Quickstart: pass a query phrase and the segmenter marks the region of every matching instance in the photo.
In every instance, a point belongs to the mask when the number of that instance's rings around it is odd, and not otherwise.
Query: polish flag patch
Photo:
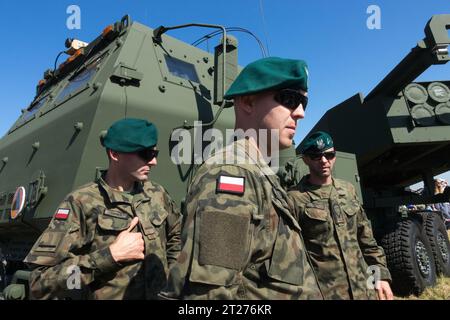
[[[228,193],[236,194],[240,195],[244,194],[245,188],[245,178],[243,177],[238,177],[226,176],[220,175],[217,181],[217,192]]]
[[[55,217],[56,219],[65,220],[68,218],[70,211],[70,209],[66,209],[60,208],[56,211]]]

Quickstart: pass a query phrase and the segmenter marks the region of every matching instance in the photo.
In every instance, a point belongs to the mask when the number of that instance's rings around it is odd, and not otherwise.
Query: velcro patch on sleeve
[[[56,212],[55,214],[55,218],[61,220],[66,220],[68,217],[70,213],[70,209],[59,208]]]
[[[245,178],[243,177],[236,177],[230,176],[220,175],[217,180],[216,191],[218,193],[228,193],[240,195],[244,194],[245,190]]]
[[[236,270],[240,270],[245,262],[247,256],[249,237],[250,217],[237,215],[218,211],[205,211],[201,213],[199,253],[198,261],[200,265],[210,265],[228,268]]]

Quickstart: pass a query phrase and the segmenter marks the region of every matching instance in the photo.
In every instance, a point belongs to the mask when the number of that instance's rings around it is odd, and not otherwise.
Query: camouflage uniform
[[[375,290],[368,289],[367,282],[370,275],[367,270],[368,266],[379,266],[381,280],[391,281],[391,277],[386,265],[386,261],[383,249],[378,246],[373,236],[371,226],[351,184],[343,180],[333,179],[332,185],[322,186],[314,186],[308,182],[308,176],[305,176],[296,187],[292,188],[289,194],[295,204],[295,215],[299,220],[306,246],[310,254],[325,299],[377,299]]]
[[[101,177],[97,182],[88,184],[69,194],[60,206],[49,226],[34,245],[25,262],[36,268],[31,273],[30,292],[32,298],[48,299],[53,298],[127,299],[153,299],[165,285],[168,267],[176,261],[181,247],[180,240],[180,230],[181,216],[174,203],[162,187],[149,181],[144,184],[136,183],[137,189],[133,194],[119,192],[110,188]],[[145,243],[145,259],[117,264],[113,259],[109,247],[120,232],[128,228],[134,215],[139,217],[139,223],[132,232],[141,232]],[[69,290],[67,283],[77,284],[71,275],[73,266],[79,267],[81,272],[81,290]],[[66,212],[70,210],[67,219],[58,219],[58,212]]]
[[[215,155],[199,168],[190,186],[186,200],[187,210],[183,224],[182,237],[183,247],[177,264],[170,270],[168,286],[161,295],[165,298],[201,299],[322,299],[315,276],[305,251],[303,241],[299,233],[300,229],[297,222],[291,214],[292,204],[279,184],[278,180],[266,163],[253,157],[250,150],[258,152],[256,148],[246,140],[239,140]],[[240,194],[223,193],[216,191],[219,176],[240,177],[245,178],[245,190]],[[229,160],[230,155],[237,160],[232,165]],[[247,162],[242,161],[247,156]]]

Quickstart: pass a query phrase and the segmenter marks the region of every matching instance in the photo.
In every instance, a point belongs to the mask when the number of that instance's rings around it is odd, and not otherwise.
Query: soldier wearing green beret
[[[292,204],[269,165],[261,156],[261,149],[269,150],[274,157],[275,148],[287,148],[291,146],[298,120],[303,118],[307,100],[307,68],[304,61],[271,57],[258,60],[245,67],[226,93],[225,98],[234,100],[236,120],[236,132],[276,130],[279,134],[275,146],[258,136],[241,136],[237,134],[238,139],[213,155],[199,169],[190,185],[186,199],[186,210],[182,233],[183,246],[178,262],[170,271],[167,288],[161,293],[162,298],[203,299],[322,299],[315,275],[308,259],[298,224],[291,213]]]
[[[145,120],[128,118],[117,121],[109,129],[103,141],[109,160],[108,170],[96,181],[83,186],[69,194],[57,209],[53,218],[48,227],[36,242],[25,261],[33,269],[30,280],[30,293],[32,299],[153,299],[165,285],[169,266],[176,261],[181,247],[180,240],[180,214],[175,204],[163,187],[148,180],[149,171],[157,164],[157,130],[153,124]]]
[[[299,221],[304,239],[320,284],[321,289],[326,299],[394,299],[390,287],[391,276],[386,266],[386,261],[383,249],[375,242],[370,223],[356,195],[353,185],[348,182],[332,177],[332,172],[336,157],[333,141],[330,135],[324,132],[319,131],[310,135],[301,146],[301,152],[305,163],[309,168],[310,174],[303,177],[297,186],[293,187],[288,193],[295,203],[295,214]],[[375,286],[370,286],[375,281]]]

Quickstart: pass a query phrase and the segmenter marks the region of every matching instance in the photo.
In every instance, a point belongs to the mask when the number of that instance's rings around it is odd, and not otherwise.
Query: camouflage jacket
[[[377,243],[373,236],[371,226],[351,184],[343,180],[333,179],[332,185],[324,186],[314,186],[308,182],[308,176],[305,176],[296,187],[292,188],[288,195],[293,199],[295,206],[295,214],[301,225],[304,239],[315,269],[325,299],[377,299],[375,290],[369,288],[368,283],[373,284],[370,277],[373,273],[367,266],[377,266],[378,274],[375,270],[374,278],[379,275],[381,280],[392,280],[386,265],[386,261],[383,249]]]
[[[279,184],[278,180],[266,163],[252,157],[260,151],[246,140],[239,140],[211,157],[198,170],[189,188],[186,200],[186,210],[182,230],[182,249],[178,261],[170,271],[167,288],[161,294],[162,298],[203,299],[323,299],[299,232],[299,225],[290,212],[292,204]],[[231,185],[221,185],[226,179],[231,180]]]
[[[36,242],[24,261],[34,269],[31,274],[30,287],[31,298],[40,299],[153,299],[166,283],[168,267],[176,261],[181,248],[180,232],[181,216],[173,201],[162,187],[152,182],[138,185],[138,190],[133,195],[116,191],[110,188],[101,177],[97,182],[85,185],[68,195],[60,205],[48,227]],[[120,232],[128,228],[134,215],[139,217],[139,223],[132,232],[141,232],[145,243],[145,259],[141,261],[133,261],[119,264],[113,260],[109,247]]]

